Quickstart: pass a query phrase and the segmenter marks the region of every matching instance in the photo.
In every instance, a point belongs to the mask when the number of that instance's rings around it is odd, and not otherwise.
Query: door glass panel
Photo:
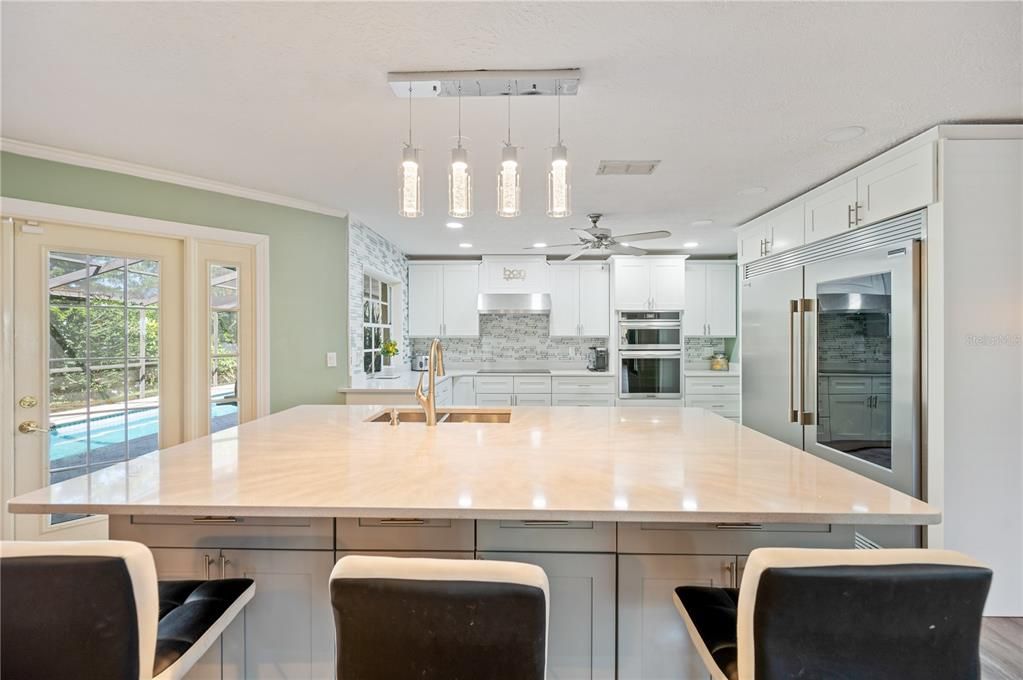
[[[234,266],[214,265],[209,267],[209,294],[210,418],[210,433],[215,432],[238,425],[238,373],[240,357],[239,338],[238,334],[240,310],[238,268]]]
[[[50,431],[47,458],[50,484],[69,479],[158,449],[159,429],[159,261],[136,258],[119,258],[79,253],[51,252],[48,257],[49,295],[49,359],[48,398]],[[81,517],[81,515],[65,514],[50,516],[54,524]]]
[[[677,396],[681,395],[681,357],[677,354],[661,357],[627,357],[623,355],[621,362],[621,395],[654,395]]]
[[[823,282],[817,285],[817,330],[818,412],[817,443],[889,470],[892,466],[891,417],[891,273],[881,273]]]

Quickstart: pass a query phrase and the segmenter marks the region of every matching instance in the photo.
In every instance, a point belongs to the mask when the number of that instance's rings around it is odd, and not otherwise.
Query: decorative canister
[[[722,353],[718,352],[718,353],[713,354],[710,360],[710,370],[719,371],[729,371],[729,359]]]

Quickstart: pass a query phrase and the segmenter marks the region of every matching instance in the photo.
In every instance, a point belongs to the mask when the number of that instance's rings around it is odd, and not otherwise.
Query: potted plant
[[[382,375],[394,375],[394,367],[391,362],[392,358],[398,355],[399,351],[397,342],[393,340],[386,340],[381,346],[380,352],[382,357],[384,358],[384,364],[382,368]]]

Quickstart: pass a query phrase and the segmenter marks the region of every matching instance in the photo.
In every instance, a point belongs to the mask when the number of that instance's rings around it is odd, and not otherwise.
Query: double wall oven
[[[619,399],[680,399],[682,395],[682,354],[683,350],[682,315],[681,311],[637,312],[623,312],[619,312],[619,360],[620,380]]]

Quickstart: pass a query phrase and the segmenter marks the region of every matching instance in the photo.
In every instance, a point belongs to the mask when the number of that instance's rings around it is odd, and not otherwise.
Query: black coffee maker
[[[608,349],[605,347],[590,346],[587,359],[587,369],[591,371],[608,371]]]

